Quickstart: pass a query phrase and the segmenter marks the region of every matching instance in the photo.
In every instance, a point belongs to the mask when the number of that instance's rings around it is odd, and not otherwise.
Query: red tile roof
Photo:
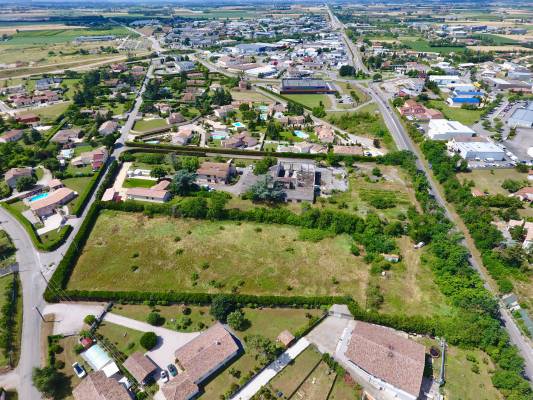
[[[414,396],[418,396],[421,388],[425,359],[425,350],[424,346],[408,339],[391,329],[358,321],[355,326],[346,353],[347,358],[366,372]]]

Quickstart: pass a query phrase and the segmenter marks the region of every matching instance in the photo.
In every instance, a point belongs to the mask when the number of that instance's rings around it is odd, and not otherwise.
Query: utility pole
[[[41,312],[37,306],[35,306],[35,309],[39,315],[43,322],[47,322],[46,321],[44,317]]]

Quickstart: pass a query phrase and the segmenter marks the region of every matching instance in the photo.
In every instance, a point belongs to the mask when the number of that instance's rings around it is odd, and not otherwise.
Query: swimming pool
[[[294,133],[294,135],[300,138],[305,139],[309,138],[309,134],[308,134],[304,132],[299,130],[295,130]]]
[[[36,201],[47,197],[49,194],[48,192],[44,192],[34,196],[29,199],[30,202]]]
[[[236,122],[232,124],[234,127],[239,128],[243,128],[246,126],[240,122]]]
[[[211,138],[215,140],[219,140],[226,139],[228,135],[227,132],[221,131],[215,131],[211,133]]]

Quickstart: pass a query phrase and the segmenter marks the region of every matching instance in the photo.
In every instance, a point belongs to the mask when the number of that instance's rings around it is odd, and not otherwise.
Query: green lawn
[[[123,187],[128,188],[150,188],[158,182],[154,180],[144,179],[128,178],[123,182]]]
[[[105,337],[115,345],[118,350],[128,356],[137,351],[145,352],[140,345],[140,339],[144,332],[142,332],[118,325],[106,321],[101,323],[97,331],[100,334]]]
[[[52,122],[61,114],[67,109],[71,102],[61,102],[63,103],[54,104],[49,106],[36,108],[31,110],[22,112],[21,115],[30,114],[35,114],[39,116],[46,121]]]
[[[92,178],[93,177],[78,177],[74,178],[70,178],[62,180],[65,186],[73,190],[79,194],[70,202],[68,204],[70,210],[75,209],[78,203],[83,200],[83,196],[84,192],[88,189],[88,186]]]
[[[478,121],[481,117],[482,109],[474,110],[470,110],[459,108],[461,107],[455,108],[450,107],[443,101],[435,100],[431,100],[427,103],[429,107],[439,109],[444,115],[447,119],[451,120],[455,120],[460,122],[466,125],[472,125]]]
[[[0,249],[3,249],[0,252],[0,268],[5,268],[12,264],[16,261],[15,255],[16,249],[12,242],[10,238],[4,230],[0,230]]]
[[[75,268],[68,287],[72,289],[95,290],[168,290],[202,292],[226,292],[232,289],[251,294],[304,295],[333,295],[348,294],[360,299],[365,284],[368,268],[361,259],[350,254],[351,238],[347,235],[341,235],[315,243],[299,240],[299,228],[291,226],[191,220],[162,217],[148,218],[140,214],[116,212],[106,210],[99,217]],[[336,277],[338,284],[331,284],[332,277]]]
[[[309,346],[306,350],[299,355],[295,360],[284,368],[279,374],[275,376],[269,384],[270,387],[274,393],[281,392],[286,398],[292,395],[298,387],[307,376],[321,361],[321,355],[313,346]]]
[[[438,47],[432,47],[427,40],[420,38],[416,40],[401,40],[402,43],[408,46],[412,49],[419,52],[437,52],[443,54],[447,54],[453,52],[464,52],[467,47],[454,46],[446,47],[448,46]]]
[[[161,128],[166,127],[171,127],[167,123],[166,119],[160,118],[156,118],[154,119],[137,121],[132,129],[138,132],[142,132],[149,131],[153,129]]]
[[[337,376],[334,383],[330,394],[327,400],[352,400],[361,398],[362,394],[360,387],[355,384],[348,374],[343,377]]]
[[[326,109],[331,107],[331,103],[327,95],[321,94],[287,94],[283,96],[291,100],[302,104],[306,106],[311,108],[318,107],[322,101],[322,103]]]

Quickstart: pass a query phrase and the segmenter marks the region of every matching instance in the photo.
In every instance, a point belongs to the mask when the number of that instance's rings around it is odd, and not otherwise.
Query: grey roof
[[[533,125],[533,107],[529,108],[531,106],[528,106],[528,109],[519,109],[515,110],[509,120],[524,122],[532,123]]]
[[[327,83],[325,81],[318,79],[284,79],[283,78],[282,83],[284,87],[329,87]]]

